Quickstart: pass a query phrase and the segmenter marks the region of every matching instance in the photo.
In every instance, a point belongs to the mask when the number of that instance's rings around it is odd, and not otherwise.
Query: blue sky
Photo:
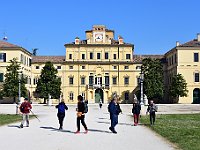
[[[90,0],[78,0],[74,1],[64,0],[53,0],[49,1],[35,0],[30,1],[24,0],[19,0],[15,1],[11,0],[1,0],[0,7],[0,38],[2,39],[5,33],[8,38],[8,42],[22,46],[30,51],[34,48],[39,48],[38,55],[65,55],[64,43],[73,42],[75,37],[80,37],[81,39],[85,39],[85,30],[91,29],[93,24],[103,24],[107,26],[107,28],[115,30],[115,36],[121,35],[125,41],[135,45],[135,54],[163,54],[174,46],[176,41],[183,43],[196,38],[196,34],[200,32],[200,20],[199,14],[200,0],[122,0],[102,0],[98,1]]]

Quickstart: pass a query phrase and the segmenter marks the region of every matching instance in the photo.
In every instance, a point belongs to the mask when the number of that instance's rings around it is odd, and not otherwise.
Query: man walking
[[[156,105],[153,101],[154,100],[151,100],[149,106],[148,104],[147,113],[149,112],[150,116],[150,124],[153,125],[155,124],[155,116],[156,118],[155,111],[156,113],[158,109]]]
[[[135,101],[133,104],[132,113],[133,113],[134,121],[134,126],[137,126],[139,121],[140,112],[141,108],[141,105],[137,102],[139,101]]]
[[[111,127],[108,128],[115,134],[117,134],[116,129],[115,131],[115,127],[118,123],[118,116],[120,112],[122,112],[118,103],[117,104],[117,99],[115,96],[112,101],[109,103],[108,110],[110,114],[111,123]]]
[[[22,114],[22,121],[20,127],[21,128],[23,128],[24,124],[25,120],[26,122],[27,127],[29,127],[29,115],[30,111],[32,108],[31,104],[28,102],[28,98],[25,98],[24,101],[20,106],[20,111]]]
[[[55,106],[58,110],[57,116],[59,121],[60,126],[59,129],[60,130],[64,129],[63,128],[63,122],[65,115],[65,110],[68,110],[68,108],[65,104],[63,99],[59,104]]]
[[[85,112],[86,114],[88,110],[89,109],[85,107],[87,107],[87,103],[86,105],[84,101],[83,102],[83,98],[80,94],[78,97],[77,110],[77,132],[76,130],[75,134],[79,134],[80,132],[80,121],[81,123],[85,129],[85,132],[83,133],[87,134],[88,132],[88,131],[84,118],[85,120]]]

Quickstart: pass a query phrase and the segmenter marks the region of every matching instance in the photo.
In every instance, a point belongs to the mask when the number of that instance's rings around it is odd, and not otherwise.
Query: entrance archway
[[[102,100],[102,104],[104,102],[103,95],[103,90],[99,88],[95,90],[95,103],[99,103],[100,99]]]
[[[200,89],[199,88],[195,88],[193,91],[193,104],[200,104]]]

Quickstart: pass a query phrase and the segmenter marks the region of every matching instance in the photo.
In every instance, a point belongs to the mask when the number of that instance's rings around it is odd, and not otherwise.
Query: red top
[[[23,113],[30,113],[30,109],[32,109],[32,107],[30,103],[28,102],[23,102],[20,106],[20,111]]]

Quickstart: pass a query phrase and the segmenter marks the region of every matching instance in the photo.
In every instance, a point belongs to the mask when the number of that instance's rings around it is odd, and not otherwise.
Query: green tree
[[[144,87],[144,94],[146,94],[148,98],[149,99],[153,99],[158,101],[162,100],[164,93],[164,84],[163,67],[162,63],[160,59],[156,59],[146,58],[142,60],[142,69],[141,67],[143,74],[144,72],[144,83],[143,81]]]
[[[27,95],[27,90],[25,86],[26,80],[23,75],[21,71],[19,70],[21,69],[20,64],[17,60],[17,58],[12,58],[14,59],[10,60],[10,64],[11,65],[7,66],[6,71],[7,69],[5,76],[5,81],[3,85],[3,92],[4,96],[9,97],[13,97],[15,103],[16,101],[16,97],[18,97],[19,87],[19,78],[20,76],[21,88],[21,95],[22,97],[26,97]]]
[[[174,103],[178,103],[178,99],[179,95],[181,97],[187,97],[188,90],[187,89],[187,85],[186,81],[182,75],[183,74],[176,74],[178,75],[174,75],[172,78],[172,81],[170,86],[169,89],[169,94],[173,101],[171,102]]]
[[[50,94],[52,98],[59,98],[61,93],[61,80],[57,75],[58,72],[57,69],[56,70],[51,62],[46,62],[45,65],[42,70],[41,73],[40,77],[38,81],[36,89],[36,94],[37,92],[38,97],[43,98],[44,98],[44,103],[46,103],[46,101],[48,98],[49,94]]]

